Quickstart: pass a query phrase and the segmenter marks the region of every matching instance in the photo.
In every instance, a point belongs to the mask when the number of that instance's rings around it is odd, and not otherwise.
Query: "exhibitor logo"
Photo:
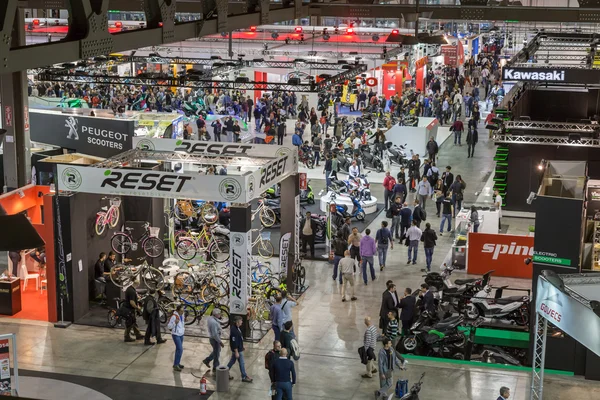
[[[565,82],[565,71],[554,70],[546,72],[526,71],[516,71],[510,68],[505,68],[503,71],[503,75],[504,80],[514,80],[537,81],[548,81]]]
[[[79,140],[78,129],[78,119],[72,116],[71,116],[66,119],[65,123],[65,127],[69,129],[68,130],[67,139],[70,139]]]
[[[292,150],[289,148],[285,147],[281,147],[276,151],[276,155],[277,157],[281,157],[286,155],[292,153]]]
[[[230,201],[236,200],[240,197],[242,190],[241,186],[237,180],[231,178],[227,178],[220,182],[219,191],[222,197]]]
[[[248,182],[248,190],[249,198],[252,199],[254,198],[255,188],[255,180],[254,175],[250,175]]]
[[[81,186],[82,182],[82,177],[80,173],[77,169],[73,168],[66,168],[63,172],[61,176],[61,180],[65,187],[70,190],[76,190]]]
[[[147,151],[155,150],[155,148],[154,144],[151,140],[147,139],[143,139],[139,141],[137,145],[137,148],[142,150]]]

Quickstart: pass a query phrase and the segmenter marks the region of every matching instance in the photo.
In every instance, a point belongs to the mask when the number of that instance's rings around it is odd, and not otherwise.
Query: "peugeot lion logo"
[[[66,119],[65,123],[65,127],[69,128],[69,131],[67,137],[69,139],[79,140],[79,137],[77,132],[78,124],[78,120],[74,117],[71,116]]]

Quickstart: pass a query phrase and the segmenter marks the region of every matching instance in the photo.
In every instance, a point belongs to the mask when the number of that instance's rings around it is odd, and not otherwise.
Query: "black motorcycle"
[[[428,356],[445,356],[449,354],[453,359],[455,353],[462,353],[455,350],[465,347],[466,342],[466,337],[464,333],[458,330],[458,326],[464,322],[464,318],[460,316],[449,317],[431,326],[425,325],[434,317],[424,312],[419,319],[412,325],[410,333],[402,338],[402,346],[407,353],[417,353]],[[452,350],[448,347],[452,345]]]
[[[362,165],[364,168],[376,170],[378,172],[383,172],[384,168],[383,163],[379,157],[374,154],[370,149],[368,145],[361,145],[360,150]]]

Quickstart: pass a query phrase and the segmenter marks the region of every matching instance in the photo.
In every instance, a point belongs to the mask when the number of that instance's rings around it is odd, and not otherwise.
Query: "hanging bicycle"
[[[158,238],[159,228],[151,227],[149,223],[147,222],[143,225],[144,231],[141,237],[135,239],[132,235],[133,228],[129,227],[125,227],[125,232],[118,232],[114,233],[111,239],[111,246],[114,251],[119,254],[125,254],[132,250],[136,251],[139,245],[141,244],[143,251],[148,257],[155,258],[160,256],[164,250],[164,242]]]
[[[180,237],[176,245],[176,251],[179,257],[185,260],[190,260],[197,256],[198,251],[206,251],[211,259],[216,262],[224,262],[228,260],[230,256],[229,252],[230,248],[229,243],[229,230],[223,226],[219,225],[210,226],[210,237],[204,228],[200,234],[193,234],[189,237]]]
[[[270,207],[266,205],[264,199],[259,199],[258,202],[259,205],[257,209],[252,210],[252,220],[254,220],[255,216],[258,214],[260,220],[263,226],[267,227],[271,227],[275,224],[276,220],[276,215],[274,211]]]
[[[97,212],[97,215],[95,223],[95,231],[98,236],[101,236],[104,232],[107,225],[111,228],[115,228],[118,224],[120,213],[119,209],[121,202],[120,198],[113,198],[103,197],[102,200],[106,200],[109,199],[110,203],[110,207],[105,206],[101,208],[101,211]]]
[[[274,248],[270,240],[270,232],[263,233],[263,229],[252,229],[252,232],[258,232],[256,239],[252,243],[252,247],[257,246],[257,250],[259,255],[264,259],[268,259],[272,257],[274,253]]]
[[[209,224],[217,223],[219,213],[215,205],[210,202],[206,202],[187,200],[177,200],[171,214],[180,221],[185,221],[198,216],[205,222]]]
[[[111,281],[117,286],[123,288],[127,287],[135,282],[139,276],[141,282],[150,289],[159,290],[163,288],[165,284],[164,276],[161,271],[149,265],[144,257],[142,257],[137,260],[144,260],[141,265],[133,266],[135,265],[118,264],[113,267],[110,272]]]

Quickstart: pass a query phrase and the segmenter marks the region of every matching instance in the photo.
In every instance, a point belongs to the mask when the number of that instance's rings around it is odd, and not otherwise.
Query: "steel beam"
[[[534,135],[516,135],[504,133],[493,133],[493,140],[495,143],[518,144],[544,145],[577,147],[600,148],[600,139],[586,138],[583,137],[579,140],[569,140],[568,136],[556,136]]]

